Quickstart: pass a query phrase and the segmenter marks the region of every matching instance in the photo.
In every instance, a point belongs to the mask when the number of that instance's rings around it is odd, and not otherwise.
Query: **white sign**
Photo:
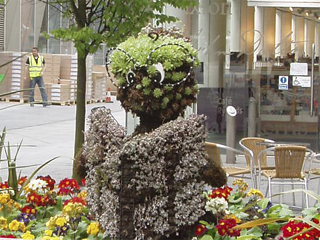
[[[297,86],[304,87],[308,88],[311,87],[311,77],[309,76],[304,77],[300,76],[294,76],[293,79],[293,86]]]
[[[290,63],[290,75],[308,75],[308,64],[306,63]]]
[[[278,89],[281,90],[288,90],[288,85],[289,77],[287,76],[279,76],[279,80]]]
[[[233,117],[237,115],[237,110],[232,106],[228,106],[226,109],[227,113],[231,116]]]

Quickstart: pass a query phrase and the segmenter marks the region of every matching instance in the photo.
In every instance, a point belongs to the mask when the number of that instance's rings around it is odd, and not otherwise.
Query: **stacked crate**
[[[0,97],[7,100],[11,99],[16,100],[22,102],[23,102],[23,95],[24,93],[20,90],[23,90],[24,86],[23,80],[24,76],[24,65],[21,58],[22,54],[23,53],[1,52],[0,55],[0,63],[1,65],[6,63],[11,62],[11,63],[4,66],[5,67],[0,68],[0,72],[1,74],[5,74],[5,77],[2,82],[0,86],[0,94],[2,94],[10,92],[19,91],[17,92]]]
[[[89,101],[93,100],[93,84],[92,75],[93,59],[93,55],[88,55],[86,61],[86,100]]]
[[[60,78],[63,79],[70,80],[70,100],[71,102],[75,102],[76,101],[77,77],[77,56],[75,55],[61,55],[61,61],[60,74]]]

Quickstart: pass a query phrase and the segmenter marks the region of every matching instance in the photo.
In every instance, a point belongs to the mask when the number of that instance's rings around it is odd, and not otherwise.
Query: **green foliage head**
[[[121,102],[123,107],[127,110],[141,117],[147,116],[159,119],[164,122],[174,119],[183,114],[184,109],[196,101],[196,95],[198,92],[197,84],[193,70],[199,63],[197,56],[197,52],[190,43],[180,32],[175,29],[168,30],[147,28],[140,32],[138,36],[129,38],[117,46],[124,51],[115,50],[110,57],[111,63],[111,71],[118,80],[118,92],[117,97]],[[131,71],[135,74],[134,81],[129,83],[128,75]]]

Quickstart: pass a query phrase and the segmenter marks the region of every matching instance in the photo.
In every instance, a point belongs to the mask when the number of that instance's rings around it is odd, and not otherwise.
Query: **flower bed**
[[[319,239],[320,235],[320,227],[319,223],[320,215],[320,208],[317,203],[313,208],[302,210],[302,216],[296,218],[287,205],[282,204],[274,205],[268,199],[264,198],[262,193],[256,189],[251,189],[248,192],[248,185],[242,179],[238,179],[233,182],[235,189],[226,187],[209,190],[204,193],[207,199],[205,209],[207,213],[204,220],[199,221],[199,224],[195,226],[195,236],[191,240],[222,240],[237,239],[241,240],[262,239],[275,239],[279,240],[286,239],[302,240],[309,239],[307,240]],[[319,195],[313,194],[314,197],[319,199]]]
[[[98,239],[108,239],[107,234],[101,228],[98,222],[92,220],[86,203],[87,191],[80,188],[76,181],[72,179],[64,179],[57,184],[50,176],[44,177],[40,176],[29,182],[26,176],[18,180],[19,191],[15,192],[5,183],[0,183],[0,238],[45,239]],[[191,240],[228,240],[237,239],[241,240],[262,239],[283,239],[306,240],[320,239],[320,230],[319,222],[320,216],[320,208],[317,203],[313,208],[302,210],[302,217],[296,217],[287,205],[272,205],[259,190],[253,189],[248,190],[248,185],[240,179],[233,181],[234,189],[226,186],[208,190],[204,194],[207,200],[205,207],[207,214],[195,227],[195,235]]]
[[[86,202],[86,198],[87,194],[85,190],[81,189],[75,180],[66,178],[62,180],[58,184],[49,176],[40,176],[33,180],[28,181],[27,177],[21,177],[18,182],[18,191],[14,191],[8,186],[7,182],[0,184],[0,238],[40,239],[105,239],[104,234],[100,227],[98,222],[91,220]]]

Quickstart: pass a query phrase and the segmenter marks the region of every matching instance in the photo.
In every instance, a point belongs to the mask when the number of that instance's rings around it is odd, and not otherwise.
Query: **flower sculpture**
[[[205,214],[205,198],[202,193],[206,183],[216,187],[226,184],[226,175],[222,168],[209,161],[205,152],[205,117],[194,115],[186,119],[181,117],[186,107],[195,101],[198,90],[193,70],[198,62],[195,51],[189,42],[182,38],[178,32],[147,28],[139,36],[130,38],[113,50],[113,54],[107,57],[112,66],[107,66],[110,76],[114,75],[117,79],[118,92],[117,97],[125,109],[140,117],[140,123],[132,136],[126,136],[125,129],[116,122],[108,109],[102,108],[95,109],[90,116],[90,127],[86,134],[86,142],[84,146],[84,153],[87,163],[88,173],[86,179],[88,190],[88,203],[92,216],[99,220],[101,226],[111,238],[130,239],[186,239],[185,235],[190,226],[196,223],[200,217]]]

